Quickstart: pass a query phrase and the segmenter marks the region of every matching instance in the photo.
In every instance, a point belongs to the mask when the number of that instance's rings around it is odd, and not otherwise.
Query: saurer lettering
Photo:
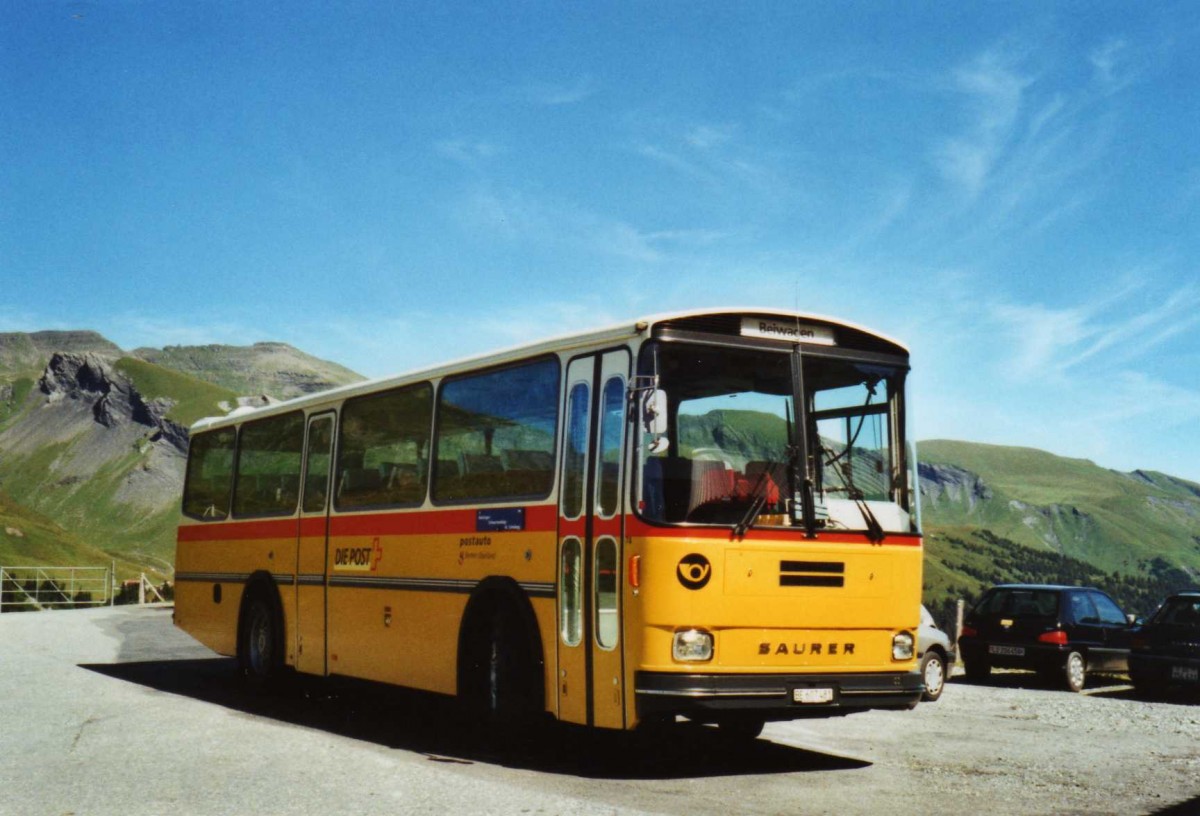
[[[855,644],[834,642],[828,643],[790,643],[783,642],[776,644],[765,642],[759,644],[758,655],[802,655],[807,654],[815,656],[823,654],[827,656],[850,655],[855,655]]]

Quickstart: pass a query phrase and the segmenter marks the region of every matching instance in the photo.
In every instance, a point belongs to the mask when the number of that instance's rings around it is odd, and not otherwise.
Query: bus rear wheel
[[[260,592],[250,599],[244,612],[238,649],[238,657],[241,674],[249,686],[256,690],[263,690],[277,680],[281,670],[281,646],[278,635],[278,626],[273,608],[269,600]]]

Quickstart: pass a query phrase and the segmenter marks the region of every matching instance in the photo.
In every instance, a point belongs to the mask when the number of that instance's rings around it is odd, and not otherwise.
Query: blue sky
[[[1118,469],[1150,468],[1200,481],[1200,136],[1200,5],[1192,3],[485,3],[47,2],[0,8],[0,331],[91,327],[124,347],[281,340],[374,377],[550,335],[683,308],[748,304],[785,307],[846,318],[903,339],[912,349],[916,435],[1038,447]]]

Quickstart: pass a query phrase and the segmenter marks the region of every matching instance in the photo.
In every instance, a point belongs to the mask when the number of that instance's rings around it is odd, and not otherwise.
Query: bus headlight
[[[692,629],[674,632],[672,652],[674,660],[680,662],[703,662],[711,660],[713,653],[713,636],[708,632]]]
[[[893,659],[897,661],[904,661],[912,659],[914,655],[914,638],[912,634],[908,632],[900,632],[893,637],[892,651]]]

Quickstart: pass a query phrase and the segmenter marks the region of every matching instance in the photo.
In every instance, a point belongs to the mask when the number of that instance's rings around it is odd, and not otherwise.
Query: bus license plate
[[[797,688],[793,690],[793,698],[794,702],[804,704],[818,704],[829,703],[833,701],[834,695],[832,688]]]
[[[1184,666],[1173,666],[1171,670],[1171,678],[1174,680],[1180,680],[1194,682],[1200,681],[1200,668]]]
[[[1025,651],[1024,647],[1003,646],[997,645],[991,645],[988,650],[990,654],[1009,656],[1015,656],[1020,657],[1025,655]]]

